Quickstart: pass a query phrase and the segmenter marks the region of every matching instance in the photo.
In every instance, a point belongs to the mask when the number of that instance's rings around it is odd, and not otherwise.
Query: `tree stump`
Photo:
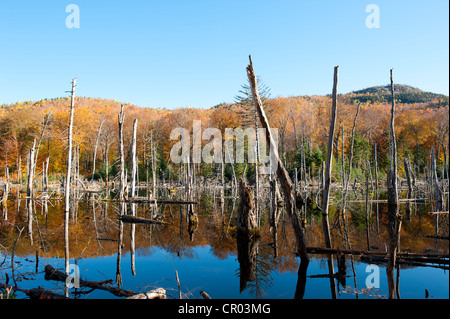
[[[237,223],[237,230],[238,234],[243,235],[249,236],[256,235],[258,232],[257,216],[255,204],[254,199],[254,193],[250,187],[246,185],[245,181],[241,177],[239,187],[240,200],[238,212]]]

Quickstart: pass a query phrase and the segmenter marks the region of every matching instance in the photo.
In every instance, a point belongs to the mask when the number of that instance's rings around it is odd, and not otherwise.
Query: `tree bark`
[[[120,171],[119,192],[119,198],[121,201],[125,200],[126,179],[125,172],[125,165],[124,146],[123,129],[124,117],[125,117],[123,109],[125,105],[121,104],[121,110],[118,116],[119,136],[119,149],[120,167]]]
[[[247,67],[247,74],[251,87],[253,101],[255,104],[256,110],[263,128],[266,129],[266,141],[269,146],[270,144],[271,156],[271,161],[270,165],[277,165],[276,170],[285,197],[287,213],[290,218],[296,240],[298,253],[302,261],[307,262],[309,261],[308,255],[306,249],[305,240],[303,230],[296,210],[294,186],[285,167],[280,158],[274,140],[267,117],[266,117],[259,94],[257,83],[252,63],[251,56],[249,58],[250,61]]]
[[[255,202],[254,197],[254,193],[251,188],[247,186],[243,178],[240,178],[239,189],[240,199],[238,211],[237,224],[237,228],[238,234],[250,237],[255,234],[258,229],[257,216]]]
[[[437,175],[436,166],[436,160],[433,146],[431,147],[432,161],[432,174],[434,183],[436,204],[435,211],[442,211],[442,203],[443,203],[441,190],[440,189]]]
[[[75,96],[76,78],[74,78],[72,82],[71,101],[69,122],[68,133],[68,138],[67,161],[66,169],[65,192],[65,204],[64,227],[65,253],[65,269],[67,275],[69,272],[69,222],[70,202],[70,186],[72,163],[72,140],[73,128],[74,108]]]
[[[391,95],[392,101],[390,125],[392,158],[391,157],[392,169],[388,171],[387,176],[388,209],[388,230],[390,243],[389,244],[389,253],[388,264],[386,270],[388,281],[388,293],[390,299],[395,299],[396,288],[396,284],[394,276],[394,272],[396,264],[396,257],[399,248],[401,224],[401,215],[399,214],[398,199],[398,192],[397,183],[398,179],[397,174],[397,148],[394,123],[395,117],[395,101],[393,75],[393,69],[390,70],[391,88]]]
[[[102,126],[105,120],[105,118],[102,118],[102,119],[99,126],[98,131],[94,148],[93,161],[92,176],[91,180],[95,179],[94,178],[95,171],[96,167],[96,158],[97,150],[99,139],[101,134]]]
[[[334,69],[334,76],[332,98],[332,111],[330,123],[330,128],[328,134],[327,155],[325,173],[325,177],[323,193],[322,206],[322,219],[323,229],[325,237],[325,244],[327,248],[331,248],[331,242],[329,224],[328,219],[328,215],[329,195],[331,183],[332,156],[333,150],[333,140],[335,128],[336,121],[337,99],[338,70],[338,65]]]

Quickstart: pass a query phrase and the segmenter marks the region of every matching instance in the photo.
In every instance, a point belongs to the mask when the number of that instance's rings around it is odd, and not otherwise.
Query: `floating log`
[[[206,292],[201,290],[200,292],[199,290],[199,292],[203,299],[212,299]]]
[[[114,281],[110,280],[102,281],[88,281],[81,279],[79,281],[80,287],[87,287],[93,289],[97,289],[107,291],[118,297],[130,297],[136,295],[137,293],[119,288],[115,287],[107,286],[105,285],[110,284]],[[50,265],[45,265],[45,280],[53,280],[57,281],[66,282],[67,275],[60,271],[56,270]]]
[[[377,255],[384,256],[388,254],[388,252],[382,251],[366,251],[362,250],[342,249],[337,249],[317,247],[307,247],[307,252],[311,254],[336,254],[338,253],[356,255]],[[439,258],[450,258],[449,254],[425,254],[405,252],[399,252],[397,255],[404,258],[409,257],[418,257]]]
[[[23,289],[16,286],[10,286],[6,284],[0,283],[0,289],[9,289],[9,291],[19,291],[24,293],[31,299],[71,299],[69,298],[59,294],[54,293],[41,287],[30,289]]]
[[[340,273],[336,273],[332,274],[325,274],[309,275],[306,277],[311,278],[336,278],[349,277],[351,276]]]
[[[149,224],[166,224],[166,223],[159,221],[143,218],[134,216],[126,215],[120,215],[118,219],[125,223],[130,223]]]
[[[435,265],[422,262],[419,262],[402,258],[397,255],[396,258],[396,263],[414,266],[423,267],[429,267],[442,269],[449,270],[450,268],[449,266],[441,265]],[[388,263],[389,262],[389,258],[388,257],[376,256],[361,256],[361,259],[364,260],[371,261],[384,262]]]
[[[163,288],[159,288],[143,293],[139,293],[135,295],[125,298],[127,299],[167,299],[166,294],[166,290]]]

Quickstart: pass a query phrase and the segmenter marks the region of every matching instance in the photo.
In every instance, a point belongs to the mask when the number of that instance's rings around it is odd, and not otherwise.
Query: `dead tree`
[[[328,219],[328,215],[329,195],[331,183],[332,156],[333,150],[333,140],[335,128],[336,121],[337,99],[338,70],[338,65],[334,69],[334,76],[332,96],[332,111],[330,123],[330,128],[328,133],[327,156],[326,161],[325,176],[323,192],[322,203],[322,217],[323,229],[325,237],[325,243],[327,248],[331,248],[331,242],[329,224]]]
[[[119,149],[120,167],[120,171],[119,192],[119,198],[121,201],[125,200],[126,179],[125,172],[125,163],[124,148],[123,127],[124,120],[125,116],[123,110],[124,106],[122,103],[121,108],[121,110],[118,116],[119,136]]]
[[[65,269],[67,275],[69,272],[69,232],[68,228],[69,224],[70,200],[70,188],[72,157],[72,142],[73,127],[74,109],[76,78],[72,79],[71,101],[70,112],[68,132],[68,143],[66,168],[65,191],[65,204],[64,227],[65,253]]]
[[[433,146],[431,147],[432,163],[432,174],[434,183],[436,207],[435,206],[435,211],[442,211],[442,203],[443,205],[442,194],[439,185],[437,174],[436,165],[436,160]]]
[[[101,121],[99,126],[98,131],[94,148],[93,161],[92,176],[91,180],[94,180],[94,177],[96,166],[97,149],[100,137],[103,124],[105,122],[106,118],[104,116]]]
[[[276,165],[276,172],[282,188],[285,197],[287,213],[291,221],[296,240],[298,254],[301,258],[302,264],[308,264],[309,260],[306,248],[304,235],[300,220],[296,210],[295,193],[294,186],[286,169],[279,156],[277,146],[275,143],[270,127],[269,122],[264,111],[259,94],[257,82],[252,63],[251,56],[249,58],[249,64],[247,67],[247,75],[251,86],[252,96],[258,116],[263,128],[266,130],[266,143],[270,146],[271,154],[270,165]]]
[[[254,193],[250,187],[246,185],[245,181],[240,177],[239,186],[239,193],[240,199],[238,211],[237,224],[237,230],[240,235],[247,237],[257,234],[258,229],[257,214],[256,210]]]
[[[392,170],[389,170],[387,176],[387,186],[388,208],[388,218],[389,222],[388,226],[388,230],[390,242],[389,247],[389,261],[386,269],[388,281],[389,295],[389,299],[395,299],[396,285],[394,273],[396,262],[396,257],[399,247],[401,223],[401,216],[399,212],[398,201],[398,191],[397,184],[398,180],[397,173],[397,147],[394,122],[395,118],[395,101],[393,75],[393,69],[390,70],[391,90],[391,97],[392,101],[390,125],[391,144],[392,158],[391,157]]]
[[[136,118],[133,123],[132,144],[132,168],[130,181],[131,185],[130,184],[131,193],[131,197],[135,197],[136,191],[136,186],[137,166],[136,150],[137,134],[137,124],[138,120]]]
[[[33,196],[34,170],[35,148],[36,141],[35,139],[33,145],[30,149],[29,152],[27,170],[28,177],[27,184],[27,196],[28,198],[32,198]]]

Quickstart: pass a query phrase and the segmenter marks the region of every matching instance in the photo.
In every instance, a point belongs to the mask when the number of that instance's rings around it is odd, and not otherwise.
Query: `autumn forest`
[[[193,120],[201,120],[202,128],[215,127],[221,129],[251,126],[253,123],[247,88],[244,84],[234,103],[225,103],[206,109],[185,108],[169,109],[150,108],[124,104],[126,119],[124,123],[125,163],[129,166],[131,155],[131,137],[133,120],[138,118],[137,135],[138,142],[137,152],[140,181],[147,181],[152,178],[152,168],[156,167],[156,176],[168,178],[171,173],[176,180],[178,167],[169,161],[170,149],[176,141],[170,140],[170,132],[178,126],[192,131]],[[9,179],[19,181],[26,173],[27,156],[35,141],[37,147],[37,172],[43,168],[42,164],[49,158],[49,170],[50,180],[59,180],[64,174],[66,162],[67,132],[70,98],[58,98],[46,100],[21,102],[0,107],[0,171],[5,178],[5,168],[9,168]],[[264,103],[271,126],[278,129],[280,154],[288,170],[292,173],[295,167],[302,167],[302,153],[307,178],[316,177],[326,156],[326,146],[331,96],[271,97],[266,87]],[[341,159],[346,159],[349,153],[354,118],[358,107],[360,107],[354,138],[353,161],[355,178],[362,179],[368,161],[374,162],[375,147],[380,174],[385,174],[390,164],[389,119],[390,101],[379,92],[371,93],[367,90],[338,96],[339,109],[334,140],[334,152],[333,181],[340,181]],[[406,86],[397,86],[406,103],[399,98],[397,106],[396,127],[399,162],[403,163],[403,158],[409,158],[416,174],[423,174],[429,160],[431,146],[435,150],[439,167],[444,167],[448,153],[448,97],[436,95],[424,96],[407,92]],[[80,174],[87,180],[113,180],[118,172],[118,138],[117,117],[122,103],[105,99],[76,97],[73,140],[78,156]],[[219,165],[201,163],[196,173],[200,176],[216,178]],[[231,171],[229,163],[225,169],[225,178],[231,181]],[[236,175],[242,175],[245,165],[236,166]],[[156,165],[152,165],[152,155],[156,155]],[[436,173],[441,176],[445,170],[441,169]],[[252,173],[250,168],[246,173],[250,178]],[[400,164],[400,176],[404,175]]]

